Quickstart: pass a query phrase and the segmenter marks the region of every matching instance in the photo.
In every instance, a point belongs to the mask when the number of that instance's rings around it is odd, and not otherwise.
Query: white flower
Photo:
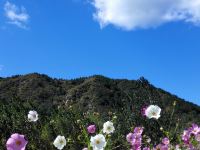
[[[179,145],[176,145],[175,148],[175,150],[181,150]]]
[[[104,123],[103,128],[103,133],[109,134],[114,132],[115,129],[112,122],[108,121]]]
[[[151,142],[151,138],[148,138],[147,141],[147,143],[150,143]]]
[[[93,137],[91,137],[90,142],[90,143],[93,148],[93,150],[103,150],[106,145],[106,141],[104,135],[100,134],[97,135]]]
[[[64,136],[62,136],[58,135],[56,139],[55,139],[53,143],[56,148],[60,150],[61,150],[65,147],[63,146],[66,146],[66,140]]]
[[[159,106],[155,105],[151,105],[145,110],[145,114],[149,119],[153,118],[158,119],[160,118],[161,108]]]
[[[38,119],[38,113],[35,111],[29,111],[28,116],[28,121],[31,122],[36,122]]]

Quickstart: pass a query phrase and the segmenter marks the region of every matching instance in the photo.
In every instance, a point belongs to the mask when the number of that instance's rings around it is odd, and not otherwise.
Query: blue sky
[[[123,0],[124,3],[112,4],[105,2],[99,5],[99,0],[90,1],[78,0],[60,0],[59,2],[55,0],[50,1],[48,0],[37,1],[33,0],[14,0],[10,1],[2,0],[0,3],[0,75],[4,77],[19,74],[25,74],[35,72],[43,73],[53,77],[68,79],[99,74],[113,78],[118,78],[137,79],[142,76],[149,80],[152,84],[187,100],[200,105],[200,42],[200,28],[199,24],[200,18],[200,12],[195,11],[199,8],[199,5],[184,5],[177,3],[162,4],[158,3],[153,4],[147,4],[142,0],[140,5],[135,5],[134,0]],[[188,9],[189,15],[179,6],[185,6],[184,10]],[[152,13],[146,13],[146,10],[157,10]],[[135,7],[140,10],[138,15],[135,11]],[[190,0],[195,3],[199,0]],[[169,8],[173,8],[173,13]]]

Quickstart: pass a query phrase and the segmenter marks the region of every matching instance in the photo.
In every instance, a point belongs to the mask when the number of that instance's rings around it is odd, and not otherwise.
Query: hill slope
[[[129,129],[125,129],[124,128],[129,125],[130,126],[142,125],[148,127],[154,127],[156,123],[152,122],[144,121],[145,119],[141,117],[141,108],[146,105],[154,104],[159,105],[162,109],[162,119],[160,119],[160,123],[162,123],[164,128],[168,128],[168,125],[176,125],[178,119],[180,125],[180,129],[184,128],[193,122],[200,123],[200,107],[191,103],[185,101],[161,89],[159,89],[150,84],[146,79],[142,78],[138,80],[117,80],[111,79],[101,76],[94,76],[70,80],[57,79],[53,79],[45,75],[35,73],[22,76],[16,76],[5,78],[0,78],[0,110],[9,114],[8,117],[18,112],[27,113],[28,110],[33,109],[37,110],[47,121],[46,116],[53,116],[52,112],[57,113],[60,107],[64,107],[67,112],[70,107],[73,107],[78,113],[91,112],[98,112],[106,118],[108,112],[115,112],[119,117],[119,122],[124,122],[124,125],[120,125],[119,129],[124,129],[122,132],[122,134],[126,134]],[[18,131],[22,131],[25,129],[18,129],[20,126],[13,127],[14,123],[4,116],[0,116],[0,129],[1,133],[4,133],[0,139],[3,138],[2,143],[6,141],[4,140],[13,132]],[[173,120],[169,120],[174,101],[176,101],[175,114],[174,112]],[[158,140],[162,133],[158,132],[157,131],[156,136],[152,136],[153,139]],[[145,132],[151,135],[154,130],[150,129]],[[10,128],[5,126],[5,123],[9,124]],[[12,117],[17,120],[17,115]],[[122,114],[126,116],[120,118]],[[51,150],[51,147],[46,148]],[[54,135],[57,133],[51,133]]]

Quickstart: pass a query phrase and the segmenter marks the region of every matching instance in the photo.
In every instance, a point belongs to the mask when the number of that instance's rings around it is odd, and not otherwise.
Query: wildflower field
[[[152,100],[147,100],[148,96],[146,92],[139,90],[142,97],[134,97],[135,91],[122,90],[121,93],[124,97],[118,94],[119,101],[113,101],[112,106],[109,104],[97,107],[96,103],[89,102],[87,106],[81,103],[79,104],[72,101],[68,101],[69,97],[62,102],[54,105],[45,110],[45,106],[39,107],[41,103],[30,100],[23,101],[19,96],[13,95],[9,101],[4,100],[0,101],[0,149],[15,150],[54,150],[58,149],[69,150],[149,150],[200,150],[200,125],[198,119],[199,114],[197,113],[196,117],[182,116],[179,108],[182,103],[178,98],[172,96],[167,105],[163,105],[163,103],[155,100],[153,100],[153,93],[150,94]],[[145,89],[145,86],[155,88],[145,81],[136,81],[141,85],[141,89]],[[90,86],[95,83],[87,79],[81,79],[76,82],[81,82]],[[102,86],[98,85],[95,92],[99,90],[101,94]],[[194,106],[194,113],[198,112]],[[112,96],[117,98],[115,95]],[[97,82],[96,77],[95,82]]]

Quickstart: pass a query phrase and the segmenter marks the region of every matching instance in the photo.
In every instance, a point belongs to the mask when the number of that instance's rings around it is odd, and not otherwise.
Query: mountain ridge
[[[141,77],[137,80],[121,79],[114,79],[107,77],[106,77],[102,75],[94,75],[86,77],[75,78],[69,79],[57,78],[53,78],[45,74],[35,73],[28,73],[30,74],[20,75],[15,75],[7,77],[0,77],[0,81],[11,80],[13,80],[21,78],[21,79],[20,83],[21,81],[22,83],[23,79],[33,78],[37,79],[42,78],[52,82],[52,81],[65,82],[65,81],[67,82],[80,81],[77,83],[81,83],[81,81],[83,82],[87,81],[88,82],[92,80],[92,79],[94,80],[100,78],[108,79],[108,80],[125,81],[130,82],[139,81],[146,82],[148,84],[152,85],[153,87],[158,89],[164,92],[165,93],[178,98],[181,99],[181,100],[191,104],[194,105],[198,106],[198,104],[196,104],[187,100],[186,100],[183,98],[181,98],[175,94],[172,94],[172,93],[165,90],[161,88],[155,87],[154,85],[150,84],[148,80],[143,77]]]
[[[117,134],[124,136],[129,132],[131,127],[136,126],[143,126],[145,129],[145,134],[149,135],[155,144],[159,142],[161,137],[166,136],[160,131],[160,127],[167,129],[173,133],[174,131],[169,126],[175,127],[178,125],[177,132],[181,133],[184,129],[188,127],[193,123],[200,124],[200,106],[184,100],[150,84],[149,81],[142,77],[137,80],[117,79],[112,79],[99,75],[68,80],[52,78],[44,74],[32,73],[34,74],[22,75],[18,75],[6,78],[0,78],[0,111],[4,115],[0,115],[0,131],[2,134],[0,137],[0,149],[3,149],[1,143],[5,143],[5,139],[9,137],[12,132],[22,132],[28,136],[33,142],[28,148],[32,150],[31,146],[38,145],[44,149],[53,149],[52,145],[46,146],[40,143],[50,143],[59,131],[57,129],[62,127],[63,132],[69,136],[74,135],[73,138],[76,142],[80,132],[75,123],[77,119],[84,118],[85,114],[100,114],[101,118],[99,118],[98,122],[104,122],[109,119],[110,114],[116,114],[118,119],[116,124]],[[153,120],[150,121],[144,118],[141,114],[141,109],[149,105],[158,105],[162,110],[161,117],[158,122],[163,126],[158,126],[157,122]],[[26,121],[26,113],[30,110],[37,110],[41,118],[39,128],[30,134],[29,127],[30,126]],[[71,147],[77,147],[74,149],[80,149],[83,145],[75,144]],[[40,133],[42,137],[39,141],[35,139],[33,143],[34,136],[35,137],[40,136]],[[90,122],[94,122],[94,120],[87,120]],[[52,127],[51,122],[55,122]],[[178,139],[174,138],[174,142]],[[120,149],[124,149],[123,145]],[[66,130],[73,128],[73,130]]]

